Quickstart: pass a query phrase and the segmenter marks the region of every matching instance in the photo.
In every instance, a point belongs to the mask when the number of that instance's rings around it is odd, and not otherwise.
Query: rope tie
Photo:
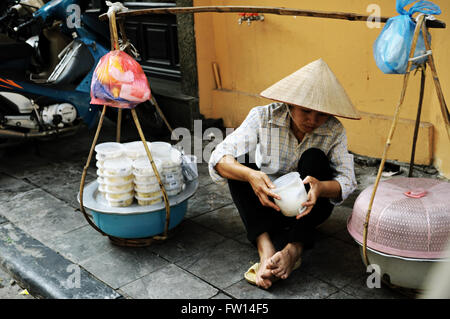
[[[114,2],[106,1],[106,4],[109,8],[107,12],[108,18],[110,19],[112,14],[115,13],[120,12],[124,12],[128,11],[128,8],[124,6],[121,2]]]

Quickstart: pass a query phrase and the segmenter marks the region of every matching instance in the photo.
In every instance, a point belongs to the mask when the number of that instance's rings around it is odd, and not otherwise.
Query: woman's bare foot
[[[260,266],[256,274],[256,285],[262,288],[267,289],[271,287],[274,279],[275,278],[272,274],[270,269],[267,268],[269,262],[270,264],[270,257],[260,261]]]
[[[275,253],[270,259],[266,269],[270,270],[272,275],[282,279],[288,278],[292,271],[296,262],[300,257],[303,250],[303,245],[297,242],[287,244],[281,251]]]
[[[267,233],[263,233],[256,239],[258,250],[260,257],[260,265],[258,270],[256,273],[256,284],[260,287],[266,289],[270,288],[272,284],[274,277],[271,272],[271,271],[268,267],[271,258],[276,252],[276,251],[272,243],[268,234]]]

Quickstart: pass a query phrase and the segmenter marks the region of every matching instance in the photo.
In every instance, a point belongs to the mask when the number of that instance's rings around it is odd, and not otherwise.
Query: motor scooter
[[[0,141],[4,142],[19,138],[43,138],[75,132],[83,125],[91,127],[97,122],[102,106],[90,105],[90,87],[92,74],[100,58],[108,52],[110,43],[108,25],[100,21],[97,16],[90,16],[83,11],[83,0],[52,0],[45,4],[40,0],[11,1],[11,3],[0,17]],[[146,118],[162,124],[162,120],[157,119],[158,114],[148,106],[144,109],[152,112]],[[109,116],[114,119],[117,112],[109,110]]]

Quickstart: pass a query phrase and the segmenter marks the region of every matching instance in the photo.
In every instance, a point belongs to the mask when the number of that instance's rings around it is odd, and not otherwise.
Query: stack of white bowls
[[[134,191],[132,167],[132,161],[124,156],[119,158],[109,159],[104,161],[103,166],[103,171],[104,175],[106,199],[110,206],[123,207],[131,205],[134,197]]]
[[[146,157],[136,159],[133,163],[134,187],[135,193],[135,197],[137,200],[139,205],[152,205],[161,202],[163,195],[158,181],[155,173],[149,159]],[[162,168],[162,163],[159,159],[154,159],[155,166],[159,173],[161,172]]]
[[[147,154],[144,145],[142,141],[132,141],[134,142],[130,142],[122,144],[124,148],[124,152],[125,156],[132,160],[135,160],[139,158],[146,157],[147,157]],[[148,147],[151,152],[151,143],[147,142]]]
[[[172,147],[169,143],[163,142],[152,142],[151,145],[152,154],[158,159],[162,161],[162,175],[164,186],[166,190],[168,196],[172,196],[176,195],[181,192],[184,186],[184,182],[181,165],[181,153],[176,149]]]
[[[163,163],[163,171],[164,185],[168,196],[172,196],[176,195],[181,192],[184,186],[184,182],[181,165],[181,153],[175,149],[172,149],[168,157],[164,158]]]
[[[98,189],[100,193],[106,196],[106,187],[104,169],[104,162],[107,160],[120,158],[124,156],[124,151],[123,147],[120,143],[112,142],[107,142],[96,145],[95,149],[96,153],[97,179],[98,185]]]

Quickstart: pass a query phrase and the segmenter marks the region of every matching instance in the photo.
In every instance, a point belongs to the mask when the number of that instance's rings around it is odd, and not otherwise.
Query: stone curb
[[[10,223],[0,224],[0,266],[12,275],[16,281],[20,282],[35,298],[52,299],[115,299],[123,297],[109,286],[95,278],[89,273],[78,265],[71,262],[51,249],[41,243]]]

